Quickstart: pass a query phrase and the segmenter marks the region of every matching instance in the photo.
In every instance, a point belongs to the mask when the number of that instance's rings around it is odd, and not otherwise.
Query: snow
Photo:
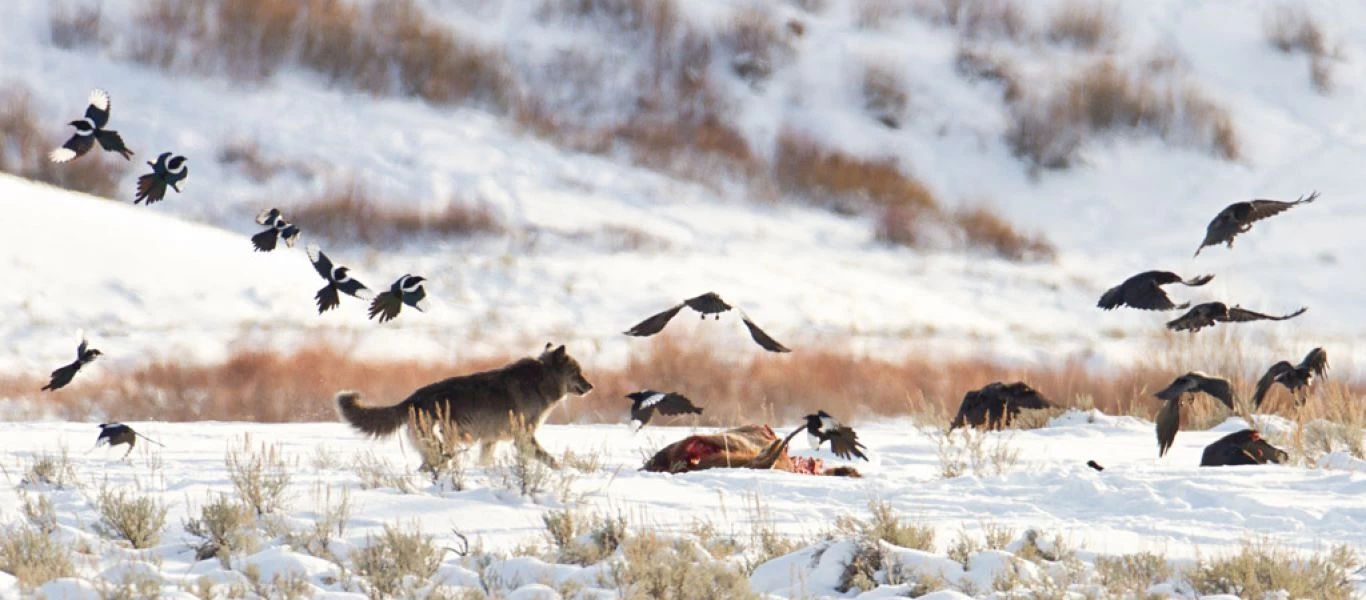
[[[1366,470],[1272,466],[1197,468],[1202,447],[1224,435],[1218,431],[1182,431],[1167,457],[1156,460],[1151,422],[1123,419],[993,434],[1019,451],[1019,463],[998,476],[972,475],[940,479],[934,441],[906,422],[854,423],[873,460],[855,464],[865,477],[850,479],[736,469],[669,475],[637,471],[643,455],[694,430],[651,426],[633,436],[625,425],[544,426],[538,436],[551,453],[595,451],[603,454],[601,470],[577,474],[567,485],[586,513],[625,516],[629,530],[686,536],[697,522],[710,522],[719,533],[746,540],[757,519],[767,520],[777,534],[805,540],[829,530],[838,514],[867,519],[865,504],[875,499],[890,503],[903,518],[936,531],[936,547],[930,552],[884,545],[885,554],[908,573],[933,575],[958,590],[987,590],[1005,568],[1030,581],[1048,570],[1014,557],[1028,537],[1047,553],[1057,537],[1081,559],[1151,550],[1178,564],[1235,551],[1247,540],[1267,538],[1294,551],[1320,551],[1334,544],[1366,545]],[[353,465],[363,452],[411,470],[418,460],[399,435],[382,441],[366,441],[342,424],[129,423],[167,447],[139,447],[127,462],[118,459],[125,449],[90,448],[97,428],[80,422],[0,423],[0,460],[9,483],[0,488],[0,514],[18,518],[21,489],[48,496],[55,506],[63,543],[92,546],[91,564],[77,566],[85,576],[148,573],[163,577],[168,587],[204,578],[230,585],[252,564],[264,579],[295,572],[322,594],[348,592],[337,579],[338,566],[274,539],[256,553],[233,558],[231,572],[214,560],[195,561],[191,537],[178,526],[214,494],[234,494],[224,463],[225,452],[249,433],[253,444],[275,444],[292,468],[287,517],[296,529],[308,526],[346,491],[353,510],[342,534],[329,545],[343,560],[388,525],[417,526],[440,546],[461,548],[453,530],[467,536],[471,546],[498,553],[547,542],[540,517],[548,511],[579,504],[552,492],[528,499],[501,487],[497,467],[469,466],[464,491],[436,487],[414,475],[415,493],[363,488]],[[756,590],[779,598],[834,596],[854,541],[836,537],[757,566],[749,580]],[[137,553],[119,549],[90,530],[99,517],[92,499],[101,484],[136,491],[164,502],[170,510],[160,545]],[[525,595],[574,584],[603,592],[606,563],[587,567],[549,563],[534,555],[494,558],[485,575]],[[37,455],[54,455],[65,447],[76,472],[77,489],[18,485],[27,464]],[[977,551],[965,567],[943,555],[960,532],[979,537],[986,525],[1015,531],[1015,541],[1003,549]],[[438,573],[443,586],[477,586],[476,566],[448,552]],[[61,580],[47,585],[65,595],[86,584]],[[1108,468],[1098,473],[1082,464],[1092,458]],[[827,451],[797,451],[838,463]],[[750,509],[756,498],[763,504],[764,517]]]

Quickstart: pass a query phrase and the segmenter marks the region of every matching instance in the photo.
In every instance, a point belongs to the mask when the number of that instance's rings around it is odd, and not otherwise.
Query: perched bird
[[[78,371],[84,366],[92,362],[102,355],[101,350],[90,348],[87,340],[83,334],[77,350],[77,357],[75,361],[52,371],[50,383],[43,387],[40,391],[55,390],[59,389],[70,383]]]
[[[328,282],[323,288],[319,289],[315,296],[319,315],[340,305],[339,292],[363,300],[369,300],[372,296],[371,290],[357,280],[350,277],[348,267],[335,265],[320,249],[316,243],[309,243],[306,247],[306,252],[316,272]]]
[[[651,417],[656,413],[668,416],[683,414],[701,414],[703,409],[695,406],[688,398],[680,394],[671,392],[666,393],[647,389],[627,394],[626,397],[632,400],[631,415],[637,431],[650,421]]]
[[[808,435],[808,441],[813,449],[818,449],[821,444],[828,441],[834,454],[840,458],[848,460],[852,456],[867,460],[866,456],[862,451],[866,447],[858,441],[856,432],[851,428],[840,423],[825,411],[821,410],[815,414],[807,415],[805,428]]]
[[[269,252],[275,249],[279,240],[283,240],[288,247],[293,248],[301,231],[297,227],[285,220],[280,210],[276,208],[270,208],[262,211],[255,217],[255,222],[269,228],[252,236],[251,240],[257,252]]]
[[[147,205],[160,201],[164,198],[167,187],[171,187],[178,193],[182,192],[181,186],[188,176],[187,160],[184,156],[174,155],[168,151],[160,154],[155,162],[146,163],[153,168],[153,172],[140,176],[137,182],[137,194],[133,203],[137,204],[145,200]]]
[[[1258,408],[1274,383],[1280,383],[1295,397],[1297,406],[1304,404],[1303,392],[1312,382],[1315,376],[1324,377],[1328,369],[1328,359],[1326,351],[1319,346],[1310,351],[1298,365],[1293,365],[1287,361],[1280,361],[1272,365],[1258,381],[1252,402]]]
[[[1087,466],[1099,472],[1105,469],[1094,460],[1087,460]]]
[[[1130,277],[1120,284],[1107,290],[1101,297],[1097,306],[1105,310],[1110,310],[1120,306],[1127,306],[1142,310],[1161,310],[1184,309],[1190,306],[1189,302],[1178,305],[1173,303],[1161,287],[1168,284],[1177,283],[1187,286],[1202,286],[1213,280],[1213,275],[1199,276],[1187,281],[1175,273],[1167,271],[1146,271]]]
[[[378,314],[380,324],[396,317],[404,304],[408,305],[420,311],[424,311],[427,307],[425,288],[422,283],[426,278],[409,274],[405,274],[395,281],[387,291],[380,293],[373,298],[369,307],[369,318],[375,318]]]
[[[96,441],[96,447],[107,445],[112,448],[117,445],[126,444],[128,449],[123,458],[127,457],[133,451],[137,438],[141,437],[158,446],[164,445],[144,436],[126,425],[118,423],[99,424],[101,431]]]
[[[1022,409],[1048,409],[1055,408],[1053,404],[1027,384],[1022,382],[1008,383],[994,382],[980,389],[967,392],[960,405],[960,409],[950,425],[950,431],[960,427],[986,427],[990,429],[1001,429],[1014,420]]]
[[[108,122],[111,110],[110,99],[106,92],[96,89],[89,94],[89,102],[83,119],[69,122],[77,131],[63,146],[50,152],[49,157],[52,162],[59,163],[68,162],[88,152],[97,140],[104,150],[121,154],[126,159],[131,160],[132,151],[127,149],[118,132],[104,129]]]
[[[1193,333],[1207,327],[1211,327],[1217,322],[1244,322],[1262,320],[1270,320],[1279,321],[1286,320],[1299,316],[1307,311],[1307,307],[1303,307],[1291,313],[1280,316],[1273,316],[1245,309],[1238,306],[1228,307],[1224,302],[1209,302],[1196,305],[1184,314],[1166,324],[1167,328],[1173,331],[1188,331]]]
[[[1195,253],[1196,257],[1204,247],[1225,243],[1231,249],[1235,237],[1239,234],[1249,231],[1253,223],[1277,214],[1299,204],[1312,202],[1320,196],[1316,191],[1307,197],[1302,197],[1292,202],[1288,202],[1264,199],[1258,199],[1233,203],[1220,211],[1207,226],[1205,238]]]
[[[1182,403],[1188,396],[1199,392],[1203,392],[1219,400],[1229,408],[1233,410],[1236,400],[1236,396],[1229,381],[1225,379],[1208,375],[1197,371],[1193,371],[1176,378],[1170,385],[1153,395],[1165,402],[1155,418],[1156,432],[1159,448],[1159,457],[1164,456],[1174,442],[1180,423],[1180,408]]]
[[[703,320],[708,315],[713,315],[715,319],[719,320],[720,313],[726,312],[735,308],[723,300],[714,292],[707,293],[688,299],[635,325],[624,333],[628,335],[641,337],[653,335],[662,330],[685,306],[698,312]],[[773,352],[790,352],[790,350],[775,340],[763,331],[740,309],[736,309],[753,340],[766,350]]]
[[[1203,451],[1200,466],[1231,466],[1264,464],[1268,462],[1280,464],[1290,459],[1287,453],[1264,440],[1257,430],[1245,429],[1225,436],[1207,446]]]

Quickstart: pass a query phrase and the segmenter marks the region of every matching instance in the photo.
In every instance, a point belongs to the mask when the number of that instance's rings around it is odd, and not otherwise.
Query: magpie
[[[78,347],[76,360],[51,372],[51,381],[39,391],[54,391],[63,387],[70,383],[78,371],[84,366],[92,362],[102,355],[102,351],[90,347],[87,339],[81,334],[81,340]]]
[[[187,159],[180,155],[174,155],[170,152],[161,153],[155,162],[146,163],[153,168],[153,172],[140,176],[137,182],[137,194],[133,203],[137,204],[145,200],[147,205],[160,201],[164,198],[168,185],[178,193],[183,191],[181,187],[188,176]]]
[[[301,231],[297,227],[285,220],[280,210],[276,208],[271,208],[261,211],[255,218],[256,223],[270,227],[250,238],[257,252],[269,252],[275,249],[279,240],[283,240],[288,247],[293,248]]]
[[[866,447],[857,440],[857,435],[853,429],[840,423],[822,409],[818,413],[805,416],[808,441],[812,449],[818,449],[821,444],[828,441],[834,454],[843,459],[850,459],[851,455],[865,460],[869,460],[861,450]]]
[[[637,431],[650,421],[655,413],[670,416],[682,414],[701,414],[703,409],[695,406],[689,399],[681,394],[670,392],[666,393],[647,389],[627,394],[626,397],[632,400],[631,414],[633,423]]]
[[[1202,286],[1213,280],[1213,275],[1205,275],[1185,280],[1175,273],[1167,271],[1153,271],[1141,272],[1129,278],[1120,284],[1106,291],[1101,297],[1097,306],[1104,310],[1110,310],[1120,306],[1127,306],[1142,310],[1168,310],[1189,308],[1190,303],[1174,304],[1160,286],[1177,283],[1187,286]]]
[[[76,133],[61,147],[49,152],[49,159],[55,163],[65,163],[81,156],[88,152],[97,140],[104,150],[121,154],[124,158],[130,160],[134,153],[126,147],[118,132],[104,129],[110,117],[111,105],[108,94],[100,89],[91,90],[84,118],[68,123],[76,129]]]
[[[1207,226],[1205,238],[1195,252],[1196,257],[1204,247],[1213,246],[1223,243],[1232,249],[1234,238],[1239,234],[1248,232],[1254,222],[1273,216],[1300,204],[1312,202],[1320,196],[1316,191],[1306,197],[1302,196],[1295,201],[1289,202],[1265,199],[1258,199],[1233,203],[1220,211]]]
[[[1187,331],[1194,333],[1204,328],[1213,326],[1218,322],[1244,322],[1262,320],[1273,320],[1278,321],[1291,319],[1300,315],[1307,311],[1307,307],[1303,307],[1293,312],[1279,316],[1269,315],[1241,308],[1237,305],[1230,307],[1222,302],[1209,302],[1196,305],[1183,315],[1167,323],[1166,327],[1173,331]]]
[[[340,305],[339,292],[364,300],[369,300],[372,295],[371,291],[360,282],[350,277],[350,268],[343,266],[337,266],[322,252],[316,243],[312,242],[305,247],[307,254],[317,273],[325,279],[328,283],[316,293],[315,298],[320,315]]]
[[[396,317],[404,304],[408,305],[420,311],[425,311],[428,305],[426,301],[427,294],[423,285],[424,277],[406,274],[396,280],[387,291],[382,292],[375,296],[371,302],[368,314],[371,319],[379,315],[379,322],[383,323]]]
[[[753,340],[766,350],[773,352],[790,352],[790,350],[775,340],[762,330],[742,311],[725,302],[720,296],[713,292],[707,293],[688,299],[635,325],[624,333],[628,335],[641,337],[653,335],[662,330],[685,306],[698,312],[703,320],[710,314],[719,321],[720,313],[735,309],[740,315]]]
[[[137,438],[141,437],[154,444],[165,447],[164,445],[137,432],[130,427],[120,423],[106,423],[99,425],[101,431],[96,440],[96,447],[107,445],[112,448],[117,445],[124,444],[128,445],[128,450],[122,458],[126,458],[133,451]]]
[[[1294,395],[1297,406],[1304,404],[1304,395],[1316,376],[1321,377],[1326,376],[1329,367],[1327,353],[1322,347],[1316,347],[1310,351],[1298,365],[1293,365],[1287,361],[1282,360],[1272,365],[1258,381],[1252,401],[1253,406],[1259,408],[1265,396],[1275,383],[1279,383]]]

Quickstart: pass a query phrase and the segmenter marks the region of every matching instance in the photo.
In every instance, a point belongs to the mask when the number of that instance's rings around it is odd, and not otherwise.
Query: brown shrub
[[[1080,50],[1095,50],[1103,46],[1111,45],[1121,35],[1114,13],[1114,8],[1106,2],[1087,0],[1068,0],[1060,5],[1051,16],[1046,33],[1049,40],[1056,43],[1070,44]]]
[[[961,233],[965,242],[969,247],[986,249],[1005,259],[1015,261],[1052,261],[1056,256],[1056,248],[1039,234],[1026,235],[1019,232],[1005,219],[989,208],[979,206],[957,210],[953,218]]]
[[[459,238],[488,234],[501,234],[505,229],[502,220],[489,205],[481,203],[449,203],[439,210],[425,210],[375,198],[360,185],[353,182],[345,185],[335,185],[318,197],[308,202],[288,209],[288,213],[302,230],[334,242],[360,243],[372,246],[383,246],[400,240],[423,236],[445,238]]]
[[[0,170],[18,176],[48,183],[59,187],[109,198],[118,195],[119,181],[131,163],[120,157],[110,157],[97,146],[86,155],[72,162],[61,164],[52,163],[47,156],[50,151],[63,143],[74,130],[60,121],[40,126],[30,89],[22,83],[10,81],[0,91]]]
[[[953,27],[958,28],[965,38],[979,39],[1004,38],[1014,40],[1020,40],[1029,36],[1032,29],[1026,15],[1014,0],[927,0],[920,3],[917,8],[920,14],[934,22]]]
[[[289,172],[301,177],[307,178],[315,176],[317,169],[304,161],[280,159],[266,156],[256,141],[242,138],[228,140],[220,149],[217,158],[221,164],[238,167],[245,175],[259,182],[265,182],[282,173]]]
[[[939,212],[939,204],[930,191],[918,180],[901,172],[894,159],[889,158],[877,160],[865,159],[827,148],[808,137],[790,130],[784,130],[778,137],[774,173],[780,187],[789,193],[807,196],[819,204],[849,209],[851,203],[879,206],[907,206],[933,213]]]
[[[909,101],[906,83],[900,74],[892,68],[884,64],[870,64],[864,68],[862,83],[862,95],[865,110],[874,118],[890,128],[897,129],[904,118]]]
[[[135,30],[130,33],[129,52],[132,59],[138,62],[168,70],[177,65],[188,67],[205,67],[205,42],[209,34],[209,0],[151,0],[140,3],[140,9],[134,17]]]
[[[736,75],[756,86],[760,85],[769,78],[774,70],[790,59],[794,49],[788,37],[787,30],[779,24],[770,10],[758,7],[748,7],[737,11],[718,34],[719,44],[730,54],[730,66]]]
[[[68,2],[63,1],[50,4],[49,23],[49,39],[54,46],[64,49],[72,49],[103,45],[102,19],[102,7],[98,4],[82,4],[74,7]]]
[[[1082,144],[1088,137],[1109,132],[1131,131],[1144,132],[1175,144],[1202,147],[1215,157],[1236,161],[1240,153],[1238,138],[1227,111],[1206,96],[1194,84],[1160,79],[1161,74],[1148,71],[1130,73],[1109,59],[1103,59],[1088,66],[1045,99],[1026,99],[1011,105],[1015,120],[1007,134],[1007,141],[1015,153],[1037,167],[1065,168],[1071,165]]]
[[[1337,57],[1337,51],[1330,51],[1327,39],[1319,25],[1304,5],[1282,4],[1267,13],[1264,19],[1264,29],[1267,39],[1273,46],[1286,53],[1299,52],[1308,56],[1311,81],[1317,91],[1321,93],[1330,93],[1335,85],[1332,78],[1332,60]]]
[[[1017,71],[1008,58],[988,50],[978,49],[964,45],[959,47],[955,57],[955,69],[962,76],[970,80],[979,80],[992,82],[1002,86],[1004,100],[1008,103],[1016,102],[1023,94],[1023,88]]]
[[[874,221],[874,239],[881,243],[914,248],[925,242],[927,230],[935,223],[929,221],[924,210],[913,206],[888,206],[881,209]]]

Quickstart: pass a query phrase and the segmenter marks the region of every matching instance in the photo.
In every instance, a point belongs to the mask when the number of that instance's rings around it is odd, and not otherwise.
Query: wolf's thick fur
[[[374,437],[386,437],[405,425],[415,444],[420,444],[414,419],[424,419],[435,424],[442,418],[458,429],[459,438],[481,443],[481,459],[491,460],[496,442],[513,439],[519,427],[529,437],[537,458],[554,466],[555,460],[535,440],[534,434],[556,404],[568,394],[584,395],[594,387],[585,378],[578,363],[567,354],[563,345],[553,349],[547,344],[546,350],[537,358],[525,358],[497,369],[453,377],[420,388],[400,403],[385,407],[371,407],[360,404],[360,393],[347,391],[337,394],[336,401],[340,416],[356,430]]]

